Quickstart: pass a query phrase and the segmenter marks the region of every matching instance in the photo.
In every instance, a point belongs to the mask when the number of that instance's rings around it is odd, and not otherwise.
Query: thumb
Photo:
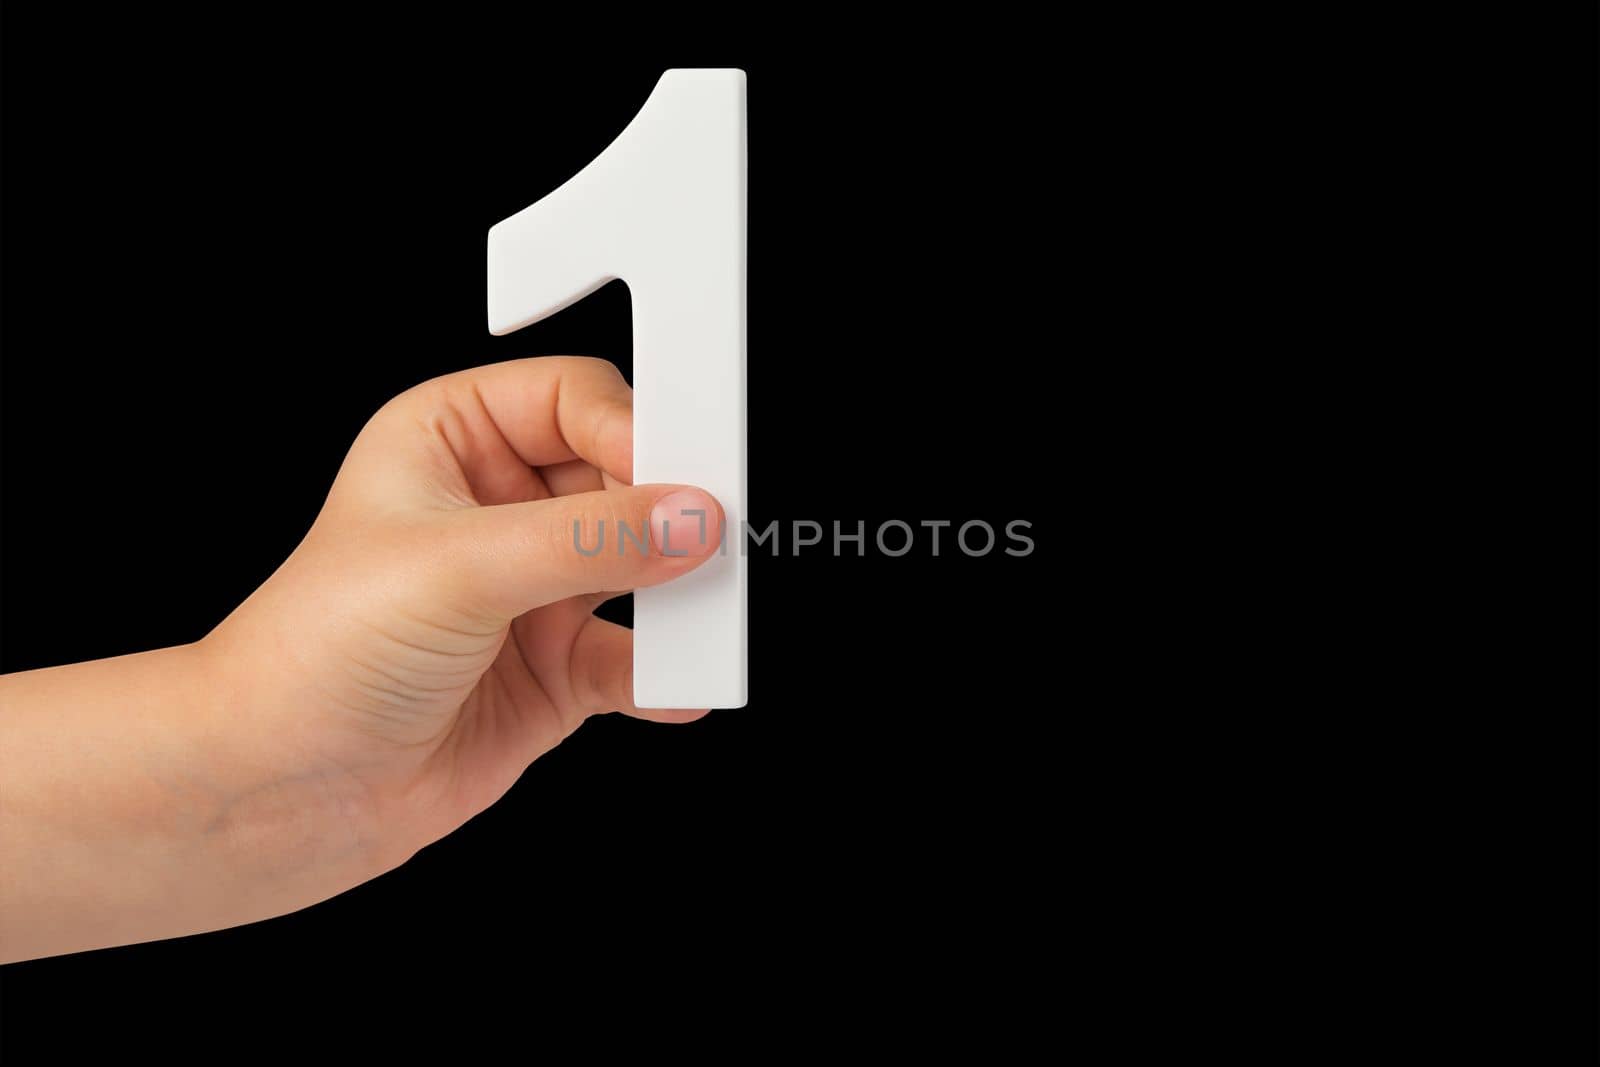
[[[578,595],[616,592],[663,583],[696,568],[720,550],[724,518],[720,504],[705,490],[682,485],[642,485],[554,497],[536,501],[466,509],[450,515],[444,573],[459,601],[472,611],[506,622],[536,607]]]

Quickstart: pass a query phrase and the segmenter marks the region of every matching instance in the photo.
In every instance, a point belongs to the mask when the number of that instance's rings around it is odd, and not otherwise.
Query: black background
[[[81,27],[7,10],[3,121],[3,669],[14,671],[197,640],[295,548],[360,425],[386,398],[429,376],[497,360],[546,353],[598,354],[630,368],[629,298],[620,283],[521,333],[494,339],[484,329],[484,231],[568,178],[623,128],[666,66],[742,66],[750,76],[750,498],[753,521],[1031,520],[1037,551],[1026,559],[918,550],[903,559],[754,556],[750,705],[679,729],[607,716],[538,762],[502,802],[393,873],[299,914],[230,931],[19,965],[3,972],[6,1041],[80,1054],[107,1042],[198,1048],[215,1026],[296,1042],[317,1021],[364,1041],[399,1024],[404,1041],[469,1014],[491,1034],[580,1025],[556,1009],[568,999],[758,1015],[783,1006],[780,981],[815,973],[827,1015],[882,1014],[885,987],[957,1029],[980,1002],[1028,1018],[1044,1012],[1055,985],[1019,978],[1003,961],[1020,953],[1049,969],[1067,948],[1061,912],[1071,848],[1099,898],[1122,892],[1103,820],[1131,807],[1099,730],[1119,696],[1070,695],[1075,662],[1119,625],[1089,635],[1065,622],[1073,500],[1110,454],[1132,448],[1091,368],[1119,352],[1153,369],[1125,283],[1150,252],[1133,208],[1148,181],[1143,137],[1082,102],[1053,52],[974,66],[877,38],[811,51],[780,28],[725,44],[665,37],[648,56],[579,55],[537,22],[448,36],[427,26],[201,25],[138,20]]]
[[[22,1063],[133,1049],[212,1061],[239,1047],[381,1056],[430,1044],[550,1055],[550,1040],[724,1052],[747,1040],[817,1055],[926,1043],[995,1060],[1040,1043],[1225,1047],[1281,1029],[1318,1047],[1411,1017],[1425,1041],[1505,1017],[1503,986],[1546,966],[1492,961],[1484,924],[1499,919],[1511,954],[1555,944],[1581,972],[1544,1003],[1594,1013],[1595,374],[1594,27],[1565,36],[1576,55],[1520,78],[1499,20],[1469,46],[1452,19],[1309,14],[1301,25],[1208,9],[1076,12],[1064,30],[984,11],[955,21],[751,9],[713,24],[609,11],[581,30],[539,11],[344,18],[243,10],[201,18],[5,6],[0,40],[0,669],[18,671],[200,638],[294,549],[363,421],[389,396],[431,375],[527,354],[584,353],[629,365],[629,296],[620,284],[514,336],[484,330],[484,231],[555,187],[611,141],[668,66],[742,66],[750,75],[750,503],[753,521],[1032,520],[1033,556],[752,557],[751,706],[678,728],[604,717],[539,761],[502,802],[398,870],[313,909],[235,930],[0,969],[0,1043]],[[1510,649],[1545,608],[1532,593],[1555,591],[1579,617],[1524,661]],[[1452,980],[1493,1001],[1490,1012],[1423,1002]],[[1486,886],[1502,867],[1540,895],[1521,912]],[[1528,833],[1577,812],[1580,844],[1547,849]],[[1579,492],[1546,490],[1533,476],[1577,457]],[[1505,514],[1538,542],[1518,553],[1484,519]],[[1581,100],[1576,138],[1532,119]],[[1571,891],[1577,918],[1547,907],[1550,886]],[[1543,940],[1520,924],[1550,912]]]

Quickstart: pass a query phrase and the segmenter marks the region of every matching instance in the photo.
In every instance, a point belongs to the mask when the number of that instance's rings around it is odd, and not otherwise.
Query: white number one
[[[743,550],[746,491],[746,82],[743,70],[677,69],[666,71],[636,117],[595,160],[554,192],[490,228],[488,240],[488,327],[495,335],[513,332],[574,303],[615,278],[626,280],[632,297],[634,348],[634,481],[698,484],[716,495],[725,509],[727,528],[724,551],[683,578],[635,593],[634,700],[641,708],[742,707],[747,699],[746,561]],[[695,537],[693,518],[684,531]]]

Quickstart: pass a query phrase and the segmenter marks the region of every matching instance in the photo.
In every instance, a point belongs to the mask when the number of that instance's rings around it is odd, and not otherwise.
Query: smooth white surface
[[[747,702],[746,560],[742,551],[746,493],[745,354],[746,315],[746,82],[743,70],[667,70],[636,117],[592,163],[550,195],[490,228],[488,243],[488,322],[491,333],[506,334],[549,316],[616,278],[625,279],[632,295],[634,347],[634,483],[668,482],[698,485],[715,494],[726,511],[725,551],[683,578],[635,593],[634,703],[654,708],[741,707]]]

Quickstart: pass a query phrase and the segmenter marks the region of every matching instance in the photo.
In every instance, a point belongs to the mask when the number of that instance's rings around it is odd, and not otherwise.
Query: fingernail
[[[716,549],[719,539],[717,504],[706,494],[696,490],[680,490],[668,494],[655,503],[650,514],[651,535],[658,554],[671,557],[704,557]]]

